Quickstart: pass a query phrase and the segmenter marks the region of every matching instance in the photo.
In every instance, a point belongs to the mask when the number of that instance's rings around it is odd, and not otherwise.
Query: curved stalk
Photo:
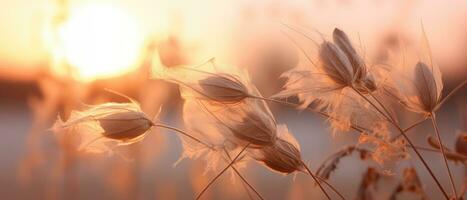
[[[264,200],[264,199],[260,193],[246,180],[234,166],[233,164],[232,167],[235,172],[249,188],[262,200]],[[224,149],[225,152],[230,162],[232,162],[232,159],[230,155],[226,149]],[[248,194],[250,193],[249,192],[246,187],[245,189],[247,190]],[[250,197],[251,199],[251,197],[249,194]]]
[[[249,147],[250,143],[248,143],[236,156],[222,171],[211,180],[208,184],[197,196],[196,200],[199,200],[202,196],[209,188],[223,173],[227,171],[227,169],[231,167],[237,160],[244,151]]]
[[[403,129],[404,132],[406,133],[410,130],[416,127],[428,119],[430,117],[425,116],[425,117],[415,122],[409,126]],[[395,136],[390,140],[393,141],[397,139],[401,136],[403,135],[400,132],[399,134]]]
[[[324,179],[318,176],[315,177],[324,183],[334,191],[341,199],[346,200],[346,198],[339,192],[338,191],[338,190]]]
[[[172,130],[181,134],[190,138],[191,139],[204,145],[207,147],[212,149],[212,146],[209,145],[203,142],[197,138],[194,137],[182,130],[178,129],[178,128],[163,124],[154,124],[155,127],[160,127],[165,128],[171,130]]]
[[[447,159],[445,149],[442,142],[438,127],[436,120],[436,117],[434,113],[431,113],[431,118],[432,124],[435,130],[440,147],[440,152],[442,153],[444,161],[449,178],[452,190],[453,193],[455,197],[457,197],[457,193],[456,189],[452,175]]]
[[[306,170],[309,174],[314,180],[318,185],[323,193],[324,193],[328,200],[332,200],[331,199],[329,195],[326,191],[322,186],[320,182],[317,177],[313,174],[306,164],[302,161],[301,160],[302,164]],[[340,193],[337,192],[337,195],[338,193],[341,197]],[[332,186],[330,187],[334,189]]]
[[[447,96],[442,99],[440,103],[435,107],[433,111],[436,111],[448,100],[459,90],[465,85],[467,84],[467,80],[464,80],[464,81],[453,89]]]

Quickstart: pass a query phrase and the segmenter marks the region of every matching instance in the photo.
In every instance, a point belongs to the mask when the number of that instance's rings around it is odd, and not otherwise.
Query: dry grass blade
[[[331,173],[335,171],[341,159],[352,154],[354,152],[358,152],[361,160],[366,160],[371,154],[372,153],[368,150],[356,147],[357,146],[352,145],[344,148],[335,153],[330,156],[321,164],[316,173],[318,177],[325,179],[329,179],[331,175]]]

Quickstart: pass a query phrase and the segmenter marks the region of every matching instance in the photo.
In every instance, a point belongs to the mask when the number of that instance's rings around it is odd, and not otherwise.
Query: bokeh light
[[[121,75],[136,68],[143,42],[143,35],[136,20],[122,9],[115,6],[101,4],[93,4],[79,7],[72,11],[69,21],[64,24],[60,29],[60,36],[63,42],[64,57],[72,67],[77,69],[73,77],[86,81],[101,78],[106,78]]]

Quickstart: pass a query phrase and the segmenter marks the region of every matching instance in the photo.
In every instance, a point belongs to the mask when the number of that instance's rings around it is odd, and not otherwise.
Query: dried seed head
[[[441,88],[438,87],[443,84],[437,81],[436,76],[433,72],[426,64],[422,62],[418,62],[415,67],[415,79],[414,77],[415,86],[418,92],[418,97],[421,105],[421,109],[426,112],[431,112],[437,105],[441,96]]]
[[[65,123],[60,119],[55,123],[52,129],[57,135],[66,136],[65,134],[73,134],[71,136],[79,138],[79,149],[85,151],[98,153],[107,152],[112,153],[112,148],[118,145],[124,145],[133,143],[141,140],[153,125],[152,121],[148,118],[146,114],[142,112],[137,104],[133,102],[131,103],[107,103],[93,106],[84,111],[73,111],[69,119]]]
[[[330,42],[325,41],[320,45],[319,55],[322,62],[322,66],[323,70],[327,73],[327,75],[337,83],[341,85],[350,86],[354,80],[354,71],[350,61],[342,50],[334,44]]]
[[[103,135],[108,138],[125,141],[133,139],[138,137],[147,132],[149,128],[154,124],[149,120],[144,113],[138,112],[122,112],[118,113],[110,114],[104,117],[96,119],[104,131]]]
[[[354,80],[354,87],[363,93],[374,92],[377,88],[374,77],[367,72],[367,68],[365,62],[357,52],[350,41],[347,35],[341,30],[336,28],[333,32],[333,40],[336,45],[342,50],[350,62],[353,69],[354,75],[353,74]]]
[[[357,53],[350,41],[348,37],[342,30],[335,28],[333,32],[333,40],[336,45],[342,50],[349,60],[353,69],[353,71],[355,74],[355,79],[359,80],[364,78],[366,75],[366,66],[363,60]]]
[[[243,146],[249,143],[251,148],[258,148],[263,146],[272,145],[276,139],[276,124],[274,118],[267,105],[264,101],[252,98],[245,99],[240,102],[232,104],[227,104],[209,99],[191,98],[187,96],[183,95],[185,102],[185,107],[194,110],[197,106],[201,112],[184,112],[184,116],[193,120],[197,118],[204,120],[208,118],[212,123],[218,125],[213,129],[218,134],[222,135],[228,140],[238,145]],[[253,85],[251,91],[252,95],[261,96]],[[203,131],[202,129],[197,131]]]
[[[226,70],[219,70],[212,59],[208,62],[194,68],[186,67],[169,68],[157,73],[159,78],[177,84],[181,87],[181,93],[184,98],[191,98],[207,100],[225,104],[233,104],[238,103],[248,97],[251,84],[247,73],[233,68],[229,68],[228,73],[222,72]]]
[[[260,150],[260,155],[256,159],[264,164],[271,169],[278,172],[288,174],[292,173],[296,171],[300,171],[304,170],[303,164],[302,164],[300,152],[300,148],[294,137],[290,134],[285,126],[281,125],[277,127],[280,129],[279,139],[271,146],[266,146]]]
[[[241,119],[241,121],[235,123],[231,126],[229,126],[235,137],[239,140],[247,142],[257,146],[269,146],[275,143],[276,137],[276,127],[271,124],[264,121],[260,117],[260,116],[255,113],[251,112],[247,112]]]
[[[409,57],[416,57],[417,59],[415,65],[411,62],[410,66],[402,65],[391,72],[391,81],[394,88],[394,85],[397,89],[390,92],[392,97],[396,98],[401,104],[411,111],[428,115],[432,112],[437,109],[440,101],[443,87],[442,76],[441,72],[438,66],[433,60],[426,35],[423,30],[423,41],[420,49],[417,54]]]
[[[205,78],[198,81],[198,83],[201,89],[200,92],[206,97],[214,101],[224,103],[237,103],[248,97],[248,90],[246,86],[238,79],[234,75],[221,73],[219,74],[213,75]]]
[[[467,156],[467,135],[466,133],[462,133],[458,135],[455,146],[455,151],[460,154]]]
[[[348,115],[343,115],[340,109],[335,109],[345,107],[339,105],[338,101],[342,102],[346,101],[356,103],[350,106],[345,106],[347,111],[357,111],[366,106],[366,105],[351,99],[355,89],[364,94],[377,90],[377,80],[381,80],[378,72],[382,71],[379,67],[371,72],[370,74],[363,59],[357,53],[346,34],[339,29],[335,29],[333,33],[333,39],[334,43],[324,40],[319,47],[318,54],[319,64],[312,63],[313,67],[307,67],[299,66],[292,70],[281,75],[287,79],[284,90],[273,96],[273,98],[286,98],[295,96],[298,97],[301,104],[300,108],[305,108],[318,101],[321,108],[325,109],[330,114],[335,113],[343,121],[353,118]],[[340,100],[345,98],[350,100]],[[346,112],[350,114],[356,112]],[[359,113],[359,117],[364,116]],[[352,90],[345,91],[350,88]]]
[[[301,171],[303,167],[301,161],[300,154],[299,150],[285,140],[279,139],[274,146],[268,146],[262,149],[264,157],[261,161],[267,166],[273,170],[283,173],[287,174],[292,173],[296,171]]]

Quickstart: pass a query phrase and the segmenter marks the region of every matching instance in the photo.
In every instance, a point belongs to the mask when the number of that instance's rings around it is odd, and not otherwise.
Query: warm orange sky
[[[282,21],[296,24],[297,16],[302,18],[300,23],[326,33],[336,26],[344,29],[351,35],[360,35],[365,47],[371,50],[375,45],[379,35],[383,32],[395,27],[411,37],[419,37],[420,19],[424,23],[435,55],[445,62],[453,62],[461,58],[464,46],[467,42],[466,29],[467,1],[439,1],[435,0],[423,1],[414,0],[384,1],[363,0],[359,1],[318,0],[272,1],[255,1],[254,4],[247,0],[235,1],[224,1],[204,0],[200,1],[146,0],[125,1],[121,0],[80,0],[71,0],[70,4],[71,10],[81,5],[99,3],[112,5],[123,9],[141,24],[141,34],[144,38],[150,35],[162,38],[170,31],[178,31],[184,45],[197,49],[191,53],[191,60],[200,61],[210,57],[225,58],[228,62],[232,55],[232,50],[235,45],[234,35],[240,32],[251,34],[252,36],[266,34],[263,28]],[[2,2],[0,9],[0,66],[19,67],[34,67],[46,62],[48,51],[44,43],[43,29],[53,10],[53,0],[14,0]]]

